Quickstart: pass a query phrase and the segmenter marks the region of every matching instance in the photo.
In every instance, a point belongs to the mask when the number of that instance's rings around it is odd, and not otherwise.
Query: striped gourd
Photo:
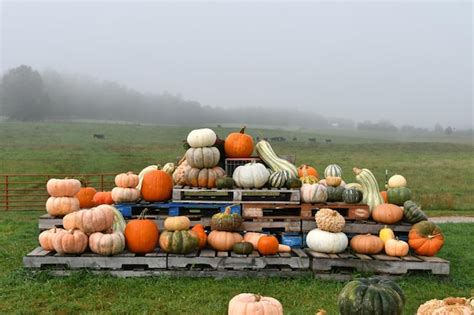
[[[382,197],[379,192],[379,187],[377,182],[374,176],[371,171],[367,169],[363,169],[353,168],[353,172],[355,173],[357,182],[359,182],[363,189],[363,196],[362,203],[367,204],[371,212],[374,208],[383,203],[384,203]]]
[[[324,176],[327,178],[328,177],[342,177],[342,170],[340,166],[336,164],[331,164],[327,166],[324,172]]]
[[[268,142],[264,140],[260,140],[256,145],[256,152],[263,161],[274,172],[284,170],[288,171],[290,175],[290,178],[298,178],[298,173],[297,168],[291,163],[277,156]]]
[[[290,173],[286,170],[281,170],[283,171],[277,171],[272,173],[269,178],[269,182],[272,187],[279,188],[283,187],[286,183],[287,181],[290,177]]]

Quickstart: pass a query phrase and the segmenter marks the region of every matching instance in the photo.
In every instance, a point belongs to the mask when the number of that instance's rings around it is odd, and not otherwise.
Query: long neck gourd
[[[363,198],[362,202],[368,205],[371,213],[374,208],[383,203],[382,197],[380,194],[379,187],[374,175],[370,170],[366,169],[353,168],[353,172],[355,173],[356,182],[360,183],[363,189]]]

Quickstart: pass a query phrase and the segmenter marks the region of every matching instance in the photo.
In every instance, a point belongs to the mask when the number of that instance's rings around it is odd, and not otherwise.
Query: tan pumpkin
[[[80,181],[76,179],[57,179],[53,178],[48,180],[46,187],[49,195],[55,197],[74,197],[79,191],[81,187]]]
[[[186,171],[185,176],[186,184],[195,187],[203,187],[212,188],[216,187],[216,182],[217,178],[225,176],[225,171],[221,167],[215,166],[217,167],[207,169],[207,168],[204,169],[192,168]]]
[[[243,239],[246,242],[250,242],[253,246],[255,250],[258,248],[258,242],[261,237],[266,235],[267,234],[252,232],[248,232],[244,234]]]
[[[230,300],[228,308],[228,315],[255,315],[259,314],[264,315],[283,315],[283,309],[282,305],[279,301],[274,298],[270,297],[266,297],[254,294],[248,293],[242,293],[235,296]]]
[[[187,150],[185,155],[187,163],[192,167],[201,169],[204,168],[212,168],[218,164],[220,158],[220,154],[219,150],[215,147],[202,147],[198,148],[191,148]]]
[[[242,241],[243,237],[239,233],[233,232],[220,231],[214,230],[216,231],[211,231],[209,235],[207,241],[210,246],[214,249],[220,251],[227,251],[232,250],[234,244]]]
[[[73,229],[78,229],[85,233],[89,233],[100,232],[109,230],[112,226],[114,220],[115,214],[112,206],[108,205],[100,205],[94,208],[81,210],[67,215],[63,219],[63,224],[64,228],[68,230]]]
[[[125,248],[125,235],[121,232],[117,232],[106,234],[99,232],[94,232],[89,237],[89,247],[91,251],[97,254],[105,256],[115,255],[122,252]]]
[[[401,240],[395,239],[388,239],[385,243],[385,252],[388,256],[401,257],[408,255],[409,250],[409,246],[407,242]]]
[[[186,179],[185,175],[187,171],[191,169],[191,165],[190,167],[187,162],[184,158],[180,162],[178,166],[173,173],[172,177],[173,179],[174,185],[186,185]]]
[[[341,185],[342,181],[341,177],[331,176],[329,176],[325,178],[325,182],[327,186],[337,187]]]
[[[49,197],[46,203],[46,209],[49,215],[54,216],[63,216],[78,210],[80,209],[80,205],[79,200],[75,197]]]
[[[403,216],[403,209],[396,205],[392,204],[382,203],[377,206],[373,209],[371,214],[374,221],[385,224],[394,224],[402,220]]]
[[[318,228],[325,231],[336,233],[338,233],[342,231],[345,225],[345,220],[343,216],[336,211],[328,208],[323,208],[316,212],[315,216],[315,220]]]
[[[138,185],[139,181],[139,179],[138,175],[134,174],[135,173],[129,171],[129,172],[116,175],[115,180],[115,184],[117,187],[128,188],[134,188]]]
[[[88,238],[86,234],[79,230],[71,230],[67,231],[61,231],[54,236],[53,242],[53,246],[56,252],[63,254],[79,254],[83,253],[86,249],[88,245]]]
[[[434,299],[428,301],[419,306],[416,314],[419,315],[470,315],[474,314],[474,301],[472,297],[469,299],[456,297],[449,297],[442,300]]]
[[[65,230],[57,227],[44,231],[40,233],[38,239],[41,247],[45,250],[49,251],[53,251],[54,250],[53,241],[57,233],[64,232]]]
[[[134,188],[130,188],[114,187],[112,190],[112,198],[115,203],[128,203],[137,201],[140,197],[140,192],[138,189]]]
[[[381,252],[384,248],[384,244],[382,240],[378,237],[370,234],[364,235],[357,235],[352,238],[350,242],[350,247],[356,252],[362,254],[377,254]]]
[[[190,219],[186,216],[176,216],[174,217],[167,217],[164,222],[164,229],[170,231],[187,230],[191,227],[191,223]]]

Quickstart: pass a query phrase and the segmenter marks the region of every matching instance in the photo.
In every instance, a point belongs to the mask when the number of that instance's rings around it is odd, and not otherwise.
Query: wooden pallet
[[[379,231],[385,226],[384,224],[378,223],[374,221],[347,221],[342,231],[347,234],[365,234],[369,233],[378,235]],[[393,230],[397,234],[408,234],[412,226],[411,224],[403,222],[398,223],[400,224],[390,225],[386,225],[388,227]],[[316,223],[314,219],[302,219],[302,232],[306,233],[316,228]]]
[[[323,208],[327,208],[338,211],[346,220],[358,220],[359,217],[355,215],[355,211],[361,209],[367,213],[368,217],[370,213],[369,206],[365,204],[351,204],[340,202],[327,202],[325,203],[317,203],[313,204],[303,203],[301,205],[301,216],[307,218],[314,218],[316,212]]]
[[[311,258],[311,268],[315,274],[321,273],[336,272],[340,273],[342,269],[347,272],[354,272],[397,275],[403,275],[412,272],[418,272],[422,271],[437,275],[449,275],[450,269],[449,261],[436,257],[430,257],[414,255],[409,255],[405,257],[391,257],[383,254],[375,255],[366,255],[347,252],[339,254],[325,254],[312,251],[308,249],[306,251]]]
[[[225,203],[194,203],[172,202],[151,203],[142,201],[138,203],[123,203],[114,205],[122,214],[125,218],[140,215],[144,209],[148,209],[147,214],[171,216],[190,215],[196,215],[211,216],[216,213],[225,211],[225,207],[231,206],[231,212],[241,214],[241,207],[239,204]]]
[[[240,203],[245,203],[249,202],[254,203],[267,203],[271,202],[276,203],[289,203],[300,204],[300,189],[273,188],[251,189],[219,189],[215,188],[211,189],[187,186],[175,186],[173,189],[173,201],[177,202],[216,203],[223,203],[227,202]]]
[[[274,217],[251,218],[243,217],[243,223],[241,229],[242,231],[263,232],[270,232],[274,233],[279,232],[301,232],[301,222],[300,217],[280,216],[272,216]]]

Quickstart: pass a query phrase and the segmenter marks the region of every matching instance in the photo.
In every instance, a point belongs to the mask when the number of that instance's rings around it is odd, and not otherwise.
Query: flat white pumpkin
[[[343,252],[347,248],[348,244],[348,239],[345,233],[342,232],[336,233],[329,232],[318,229],[313,229],[307,234],[306,241],[308,247],[312,250],[317,252],[326,253],[338,253]]]
[[[188,144],[193,148],[204,147],[209,147],[213,145],[214,145],[215,141],[216,141],[217,137],[216,133],[211,129],[207,128],[203,128],[201,129],[197,129],[193,130],[188,134],[187,139]]]
[[[260,188],[264,186],[267,182],[269,178],[270,173],[263,164],[259,163],[247,163],[236,168],[233,174],[233,178],[237,186],[244,188]]]

